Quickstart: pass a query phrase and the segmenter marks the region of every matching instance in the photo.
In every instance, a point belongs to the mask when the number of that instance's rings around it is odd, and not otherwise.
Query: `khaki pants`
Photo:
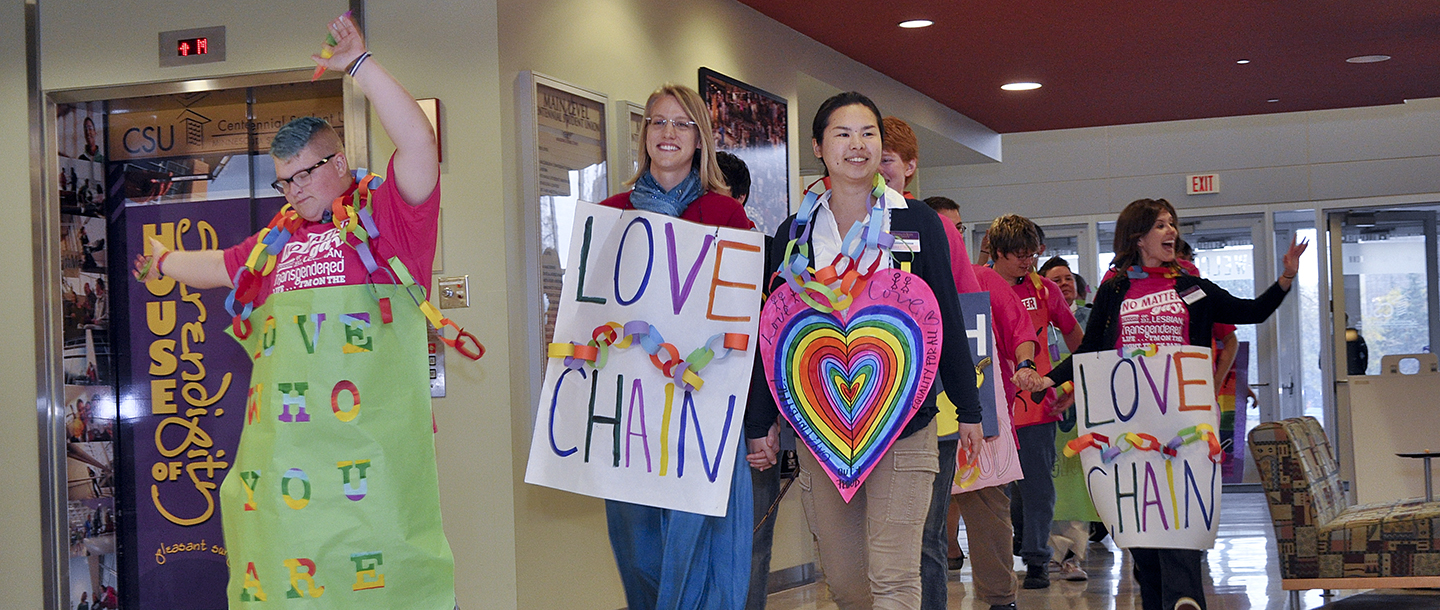
[[[1003,486],[995,486],[954,495],[965,524],[969,548],[969,562],[972,568],[974,589],[979,600],[987,604],[1002,605],[1014,602],[1016,598],[1016,582],[1012,558],[1013,531],[1010,514],[1010,501]]]
[[[938,465],[936,424],[932,421],[927,427],[895,442],[879,461],[848,505],[808,449],[799,451],[802,501],[809,526],[817,541],[820,565],[835,602],[841,610],[918,610],[921,596],[920,563],[922,536]]]

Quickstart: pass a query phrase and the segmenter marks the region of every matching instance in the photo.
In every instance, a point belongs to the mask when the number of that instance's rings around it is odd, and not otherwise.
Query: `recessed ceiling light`
[[[1351,57],[1345,60],[1348,63],[1358,64],[1375,63],[1386,61],[1391,59],[1390,55],[1376,54],[1374,55],[1366,55]]]
[[[1277,98],[1271,98],[1266,100],[1268,104],[1269,103],[1278,103],[1280,100]]]
[[[933,25],[933,21],[926,19],[916,19],[904,21],[899,23],[899,27],[911,29],[928,27]]]
[[[1037,89],[1043,86],[1039,83],[1031,82],[1014,82],[1012,83],[1008,83],[1001,86],[1002,90],[1011,91],[1024,91]]]
[[[1242,65],[1251,63],[1251,60],[1245,59],[1241,59],[1236,61],[1236,63]]]

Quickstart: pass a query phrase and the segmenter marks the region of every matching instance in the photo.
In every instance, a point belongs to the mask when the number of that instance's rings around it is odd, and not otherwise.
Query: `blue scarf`
[[[651,173],[647,172],[637,181],[630,196],[630,202],[635,209],[659,213],[678,218],[693,201],[702,195],[704,191],[699,178],[698,169],[693,171],[674,188],[667,192],[660,186]]]

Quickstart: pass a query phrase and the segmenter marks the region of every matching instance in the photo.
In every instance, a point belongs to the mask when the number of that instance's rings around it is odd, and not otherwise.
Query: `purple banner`
[[[133,546],[126,551],[138,607],[156,610],[195,610],[224,608],[228,568],[219,507],[219,487],[233,462],[246,406],[251,361],[237,343],[225,333],[232,317],[224,310],[228,289],[194,290],[169,278],[142,284],[131,280],[126,287],[128,325],[119,331],[128,333],[128,367],[122,371],[121,408],[130,471],[120,475],[132,479],[125,509],[134,525]],[[209,251],[237,244],[248,236],[251,220],[249,199],[236,199],[126,207],[124,215],[128,265],[153,237],[167,247]]]

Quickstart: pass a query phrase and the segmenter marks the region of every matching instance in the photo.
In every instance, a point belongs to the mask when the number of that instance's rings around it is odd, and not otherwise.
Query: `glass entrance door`
[[[1222,473],[1226,484],[1257,482],[1258,478],[1244,443],[1250,429],[1259,423],[1273,419],[1276,405],[1273,392],[1268,391],[1274,370],[1270,356],[1273,352],[1271,334],[1259,332],[1259,325],[1234,326],[1233,341],[1227,342],[1217,324],[1214,347],[1218,362],[1233,352],[1233,360],[1228,374],[1218,374],[1217,400],[1221,408],[1220,435],[1226,455]],[[1201,275],[1237,297],[1252,298],[1258,293],[1257,280],[1266,281],[1266,274],[1256,274],[1270,259],[1255,244],[1264,242],[1264,216],[1259,214],[1181,218],[1181,235],[1193,248],[1193,262]]]
[[[1373,399],[1379,380],[1368,376],[1381,374],[1381,359],[1386,356],[1431,352],[1440,331],[1440,285],[1437,281],[1437,250],[1436,227],[1440,204],[1402,208],[1330,210],[1327,215],[1330,270],[1332,385],[1334,396],[1334,429],[1343,479],[1357,483],[1357,498],[1363,502],[1376,500],[1366,497],[1368,484],[1374,490],[1383,480],[1371,475],[1390,464],[1373,459],[1396,451],[1392,445],[1415,443],[1416,439],[1405,439],[1405,426],[1377,432],[1376,423],[1390,424],[1410,419],[1413,413],[1426,413],[1410,399],[1395,401]],[[1428,422],[1423,415],[1418,423]]]

